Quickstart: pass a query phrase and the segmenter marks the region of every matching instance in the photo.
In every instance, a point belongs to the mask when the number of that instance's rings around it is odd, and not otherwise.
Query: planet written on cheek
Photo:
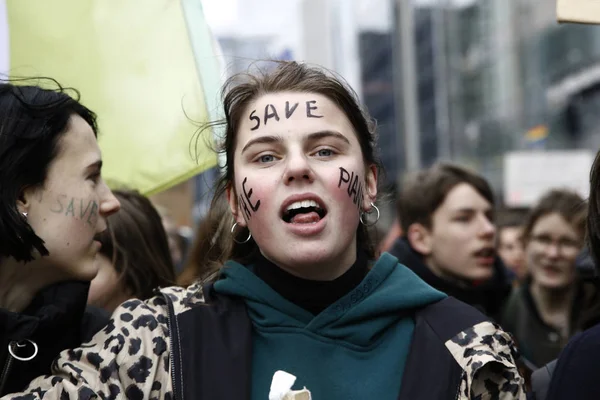
[[[286,118],[284,119],[289,119],[296,111],[300,103],[296,102],[292,104],[290,101],[286,101],[284,107],[278,111],[275,105],[271,104],[265,105],[263,117],[262,121],[256,110],[252,110],[248,117],[254,124],[250,129],[253,131],[259,129],[262,124],[266,126],[269,120],[280,121],[280,114]],[[316,100],[309,100],[305,102],[306,118],[321,118],[324,116],[316,114],[318,109]]]
[[[98,203],[94,200],[92,200],[74,197],[69,197],[63,194],[56,197],[55,202],[50,209],[50,211],[56,214],[60,214],[65,216],[84,221],[91,226],[94,224],[98,216],[99,208]]]
[[[361,200],[363,196],[363,184],[359,177],[357,173],[351,172],[342,167],[339,167],[340,171],[340,175],[338,183],[338,188],[344,187],[348,195],[352,200],[359,210],[361,206]]]

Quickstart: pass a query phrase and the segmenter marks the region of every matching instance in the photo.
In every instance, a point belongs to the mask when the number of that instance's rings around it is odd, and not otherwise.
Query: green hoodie
[[[298,377],[293,389],[298,390],[304,387],[311,391],[313,400],[388,399],[397,399],[414,328],[412,310],[443,299],[446,295],[429,286],[391,255],[384,253],[362,281],[360,285],[316,316],[283,298],[255,275],[251,269],[232,261],[228,262],[214,288],[218,293],[242,297],[245,301],[253,325],[252,400],[267,400],[273,376],[277,370],[283,370]]]

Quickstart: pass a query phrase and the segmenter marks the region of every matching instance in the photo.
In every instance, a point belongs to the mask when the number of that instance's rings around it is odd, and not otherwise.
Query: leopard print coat
[[[174,287],[161,290],[161,295],[146,301],[130,300],[122,304],[115,312],[109,324],[93,338],[91,342],[76,349],[64,351],[54,363],[52,376],[39,377],[31,382],[25,392],[4,396],[1,400],[68,399],[152,399],[173,399],[174,377],[171,372],[171,350],[178,337],[178,324],[175,316],[205,304],[200,284],[195,284],[186,289]],[[482,322],[461,333],[446,343],[446,347],[463,370],[461,383],[456,394],[456,399],[525,399],[523,380],[517,371],[513,357],[514,347],[511,338],[497,326],[489,322]]]

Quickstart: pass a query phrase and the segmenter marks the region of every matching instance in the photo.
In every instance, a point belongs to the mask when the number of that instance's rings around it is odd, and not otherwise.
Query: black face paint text
[[[242,183],[242,194],[244,195],[239,195],[239,201],[242,207],[242,209],[247,221],[252,215],[252,213],[258,211],[260,204],[260,199],[253,205],[251,198],[253,193],[253,189],[251,187],[249,190],[246,188],[247,178],[246,176]]]
[[[269,120],[272,119],[276,121],[280,121],[280,116],[274,104],[267,104],[264,109],[262,124],[266,126]],[[306,110],[306,118],[321,118],[324,116],[315,114],[316,110],[318,109],[316,100],[309,100],[305,102]],[[286,101],[284,110],[285,118],[288,119],[294,114],[299,105],[298,101],[291,105],[289,101]],[[254,121],[255,125],[250,129],[253,131],[258,129],[261,125],[261,118],[257,114],[257,110],[253,110],[249,116],[250,120]]]
[[[349,196],[360,211],[363,194],[363,184],[358,175],[353,172],[349,172],[344,168],[340,166],[340,176],[338,184],[338,188],[341,188],[343,184],[347,185],[346,190]]]

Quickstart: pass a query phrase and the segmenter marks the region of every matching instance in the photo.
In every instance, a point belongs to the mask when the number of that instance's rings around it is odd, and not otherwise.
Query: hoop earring
[[[34,342],[28,339],[26,339],[20,342],[13,341],[9,343],[8,347],[8,351],[11,356],[16,359],[20,361],[29,361],[33,359],[37,356],[38,352],[38,345]],[[31,355],[27,357],[21,357],[15,354],[14,350],[18,347],[18,348],[22,348],[27,346],[27,344],[31,344],[33,347],[33,351]]]
[[[235,222],[231,229],[231,232],[233,237],[233,241],[238,244],[244,244],[248,242],[249,242],[252,237],[250,230],[248,236],[244,241],[237,241],[235,237],[234,231],[236,227],[238,224],[239,223]]]
[[[380,218],[380,212],[378,208],[375,204],[371,202],[372,209],[368,212],[361,212],[360,215],[360,221],[363,225],[368,227],[376,225]],[[373,208],[376,211],[377,215],[375,221],[371,223],[366,222],[366,218],[365,216],[370,214],[373,212]]]

